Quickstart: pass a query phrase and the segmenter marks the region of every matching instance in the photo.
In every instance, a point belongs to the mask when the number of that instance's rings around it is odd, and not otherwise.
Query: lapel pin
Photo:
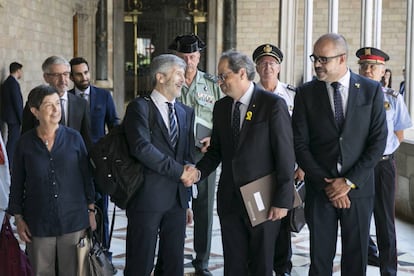
[[[355,87],[358,88],[360,88],[360,83],[355,83]]]

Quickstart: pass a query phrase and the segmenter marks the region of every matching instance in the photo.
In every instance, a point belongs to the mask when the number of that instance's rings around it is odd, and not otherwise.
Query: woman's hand
[[[15,223],[17,228],[17,232],[19,236],[20,239],[25,242],[30,243],[31,241],[31,234],[28,226],[21,215],[15,215]]]

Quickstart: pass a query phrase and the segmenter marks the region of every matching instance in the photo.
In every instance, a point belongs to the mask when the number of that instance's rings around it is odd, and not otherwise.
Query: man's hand
[[[327,178],[323,179],[330,185],[325,186],[325,191],[330,201],[335,201],[340,198],[348,194],[348,193],[351,189],[351,188],[346,182],[345,178],[341,177],[343,178]]]
[[[286,216],[288,211],[289,210],[285,208],[271,207],[269,211],[268,220],[273,220],[271,221],[279,220]]]
[[[350,208],[351,204],[351,202],[348,196],[349,195],[346,195],[344,196],[332,201],[332,205],[336,208],[341,209],[346,209]]]
[[[295,172],[294,175],[294,179],[298,181],[302,181],[304,180],[305,172],[299,167],[298,167]]]
[[[210,143],[211,137],[206,137],[201,140],[200,141],[201,144],[202,142],[203,146],[203,147],[199,150],[203,153],[207,152],[208,148],[210,145]]]
[[[186,225],[191,225],[193,222],[193,212],[191,208],[187,208],[186,213]]]
[[[185,165],[184,168],[184,170],[180,178],[185,187],[191,187],[191,185],[199,180],[199,170],[192,165]]]

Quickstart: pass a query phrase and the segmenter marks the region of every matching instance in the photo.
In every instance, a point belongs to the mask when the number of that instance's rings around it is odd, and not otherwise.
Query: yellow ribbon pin
[[[246,118],[244,119],[250,121],[252,119],[252,115],[253,115],[251,111],[249,111],[246,113]]]

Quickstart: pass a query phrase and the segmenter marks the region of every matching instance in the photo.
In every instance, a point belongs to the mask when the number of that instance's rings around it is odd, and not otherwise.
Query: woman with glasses
[[[72,276],[77,274],[77,262],[76,247],[86,228],[91,227],[93,231],[96,227],[94,208],[94,189],[90,172],[86,148],[79,132],[59,124],[61,117],[61,108],[59,96],[56,89],[51,86],[41,85],[33,89],[28,96],[28,102],[30,110],[39,122],[38,126],[30,130],[21,137],[16,148],[12,177],[8,210],[15,218],[18,234],[21,240],[26,243],[26,247],[30,261],[36,275],[47,275]]]

